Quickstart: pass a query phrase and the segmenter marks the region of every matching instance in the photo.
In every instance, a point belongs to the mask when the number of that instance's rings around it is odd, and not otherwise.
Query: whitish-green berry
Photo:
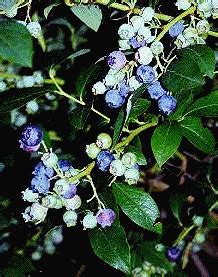
[[[58,195],[62,196],[69,188],[69,184],[66,180],[62,179],[60,179],[56,181],[53,189]]]
[[[130,168],[126,170],[124,174],[125,180],[129,185],[136,184],[139,179],[140,176],[139,171],[138,169],[134,168]]]
[[[42,198],[42,202],[41,203],[44,207],[51,208],[59,209],[62,208],[63,204],[62,206],[62,202],[58,196],[54,194],[49,194],[51,195],[48,195]]]
[[[55,167],[58,161],[58,157],[55,153],[51,152],[53,153],[47,153],[43,154],[42,158],[41,158],[44,165],[50,168],[51,168]]]
[[[200,216],[195,216],[191,219],[193,220],[193,224],[199,227],[201,227],[203,223],[204,218]]]
[[[123,164],[126,168],[130,168],[134,166],[136,164],[137,160],[137,158],[135,154],[131,152],[129,152],[125,153],[122,157],[121,160]]]
[[[25,191],[22,191],[22,197],[24,201],[33,202],[38,202],[39,198],[39,194],[37,193],[35,193],[31,190],[27,188]]]
[[[74,210],[78,209],[81,205],[82,204],[80,196],[76,195],[72,198],[68,199],[63,199],[63,203],[67,210]]]
[[[97,221],[96,216],[93,216],[95,215],[91,212],[87,213],[83,219],[82,223],[85,230],[86,229],[92,229],[96,227],[97,225]]]
[[[101,149],[108,149],[110,148],[112,144],[112,140],[111,136],[106,133],[102,133],[97,136],[96,145]]]
[[[63,221],[66,223],[67,227],[75,226],[77,223],[78,216],[76,212],[71,210],[72,211],[66,211],[63,216]]]
[[[117,159],[118,160],[115,160],[111,162],[109,171],[112,175],[117,176],[122,176],[124,173],[126,169],[126,168],[123,164],[121,160]]]
[[[26,25],[28,26],[26,26],[31,35],[32,36],[36,38],[39,38],[41,36],[42,32],[41,25],[37,22],[31,22]]]
[[[95,159],[101,150],[95,143],[90,143],[92,144],[86,145],[86,152],[89,158],[94,159]]]
[[[31,259],[35,261],[36,261],[40,260],[42,256],[42,252],[40,251],[34,251],[31,255]]]
[[[197,244],[202,244],[205,240],[205,234],[201,233],[197,233],[194,238],[194,242],[199,243]]]

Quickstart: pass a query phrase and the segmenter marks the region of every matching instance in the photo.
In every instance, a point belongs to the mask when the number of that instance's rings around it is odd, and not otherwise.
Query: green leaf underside
[[[163,78],[163,84],[169,91],[173,92],[176,97],[178,96],[185,91],[200,87],[204,84],[204,78],[196,62],[192,61],[188,62],[187,61],[186,59],[181,59],[183,60],[173,62],[168,68]]]
[[[90,111],[91,111],[92,103],[88,103],[84,106],[79,106],[71,111],[69,118],[71,125],[77,130],[82,130],[84,127],[87,121]]]
[[[145,99],[139,98],[133,105],[130,112],[128,119],[129,121],[133,121],[137,119],[139,115],[140,115],[146,111],[149,107],[151,103],[149,100]]]
[[[180,123],[182,134],[197,148],[206,153],[210,154],[214,152],[215,146],[215,140],[213,135],[209,129],[203,127],[200,119],[201,118],[188,116],[182,121]]]
[[[160,167],[175,153],[179,146],[181,141],[182,137],[181,131],[179,130],[179,126],[177,122],[171,121],[169,122],[165,122],[157,127],[154,132],[151,139],[151,145],[154,156],[157,162]]]
[[[13,63],[17,64],[21,66],[32,67],[32,60],[33,50],[32,39],[30,34],[25,26],[12,20],[1,20],[0,23],[0,57],[12,63]]]
[[[97,7],[99,6],[89,5],[89,6],[79,4],[81,5],[75,5],[71,7],[71,11],[85,24],[90,28],[96,32],[97,32],[100,26],[102,19],[102,13],[100,8]]]
[[[137,164],[142,165],[147,165],[147,163],[146,159],[144,155],[140,149],[134,146],[128,146],[126,150],[126,152],[130,152],[135,154],[137,158]]]
[[[161,224],[155,224],[159,216],[159,211],[157,206],[155,202],[150,195],[143,191],[138,189],[116,181],[113,185],[113,192],[115,197],[123,212],[135,223],[144,228],[154,232],[161,233]]]
[[[121,226],[113,225],[112,226],[104,229],[96,228],[89,231],[89,236],[92,248],[97,256],[111,266],[126,273],[130,273],[130,249],[126,237],[124,230]]]
[[[15,90],[15,89],[4,92],[0,94],[0,114],[6,113],[11,111],[11,110],[19,108],[23,106],[28,102],[41,96],[48,92],[52,92],[53,90],[53,86],[49,85],[51,86],[38,87],[28,88],[24,88],[19,90]]]
[[[185,116],[189,115],[206,116],[218,116],[218,90],[217,90],[208,95],[197,100],[190,106],[185,114]]]
[[[195,45],[180,50],[181,54],[188,62],[193,61],[197,63],[199,67],[201,72],[211,78],[213,78],[216,64],[214,52],[211,48],[205,45]]]

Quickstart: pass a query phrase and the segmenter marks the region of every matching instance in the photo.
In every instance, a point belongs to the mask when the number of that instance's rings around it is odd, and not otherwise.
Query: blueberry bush
[[[0,158],[0,177],[1,181],[0,200],[0,277],[47,276],[54,271],[63,276],[101,276],[107,272],[111,276],[217,276],[212,264],[217,257],[217,214],[218,210],[217,193],[217,138],[218,94],[216,77],[218,60],[216,20],[218,16],[218,4],[216,0],[147,0],[48,0],[0,0],[0,122],[2,147]]]

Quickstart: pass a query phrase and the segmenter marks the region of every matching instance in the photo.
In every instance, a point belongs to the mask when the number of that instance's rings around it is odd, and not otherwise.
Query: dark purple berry
[[[19,140],[20,146],[23,150],[30,152],[35,152],[39,149],[41,141],[42,141],[43,137],[43,132],[41,128],[35,125],[28,125],[28,126],[24,128],[21,134],[21,139]]]
[[[99,225],[101,225],[102,228],[109,227],[112,225],[115,220],[115,216],[116,218],[114,211],[111,209],[102,209],[101,211],[100,209],[96,215],[97,221]]]
[[[71,163],[67,160],[62,159],[58,161],[58,165],[63,172],[65,172],[69,170],[71,167],[72,169],[72,167]]]
[[[166,255],[169,261],[174,262],[178,262],[181,258],[182,254],[182,250],[176,246],[172,246],[174,247],[170,247],[167,251]]]
[[[142,65],[138,67],[136,73],[138,80],[143,83],[153,83],[155,79],[157,74],[156,70],[152,67],[147,65]]]
[[[48,178],[50,178],[54,176],[54,170],[53,168],[45,167],[43,163],[41,162],[37,163],[37,164],[34,169],[33,174],[37,176],[44,175]]]
[[[108,66],[113,69],[118,70],[122,69],[125,65],[127,61],[126,58],[125,54],[123,52],[119,51],[114,51],[112,52],[111,52],[107,59]]]
[[[130,44],[134,49],[139,48],[145,46],[146,42],[143,38],[142,36],[135,36],[130,39]]]
[[[124,81],[123,80],[119,86],[119,89],[120,95],[126,98],[129,94],[130,90],[129,84],[128,86],[125,80]]]
[[[111,163],[114,159],[114,155],[111,152],[107,151],[102,151],[98,154],[97,159],[97,163],[96,161],[97,166],[100,170],[104,172],[108,171]]]

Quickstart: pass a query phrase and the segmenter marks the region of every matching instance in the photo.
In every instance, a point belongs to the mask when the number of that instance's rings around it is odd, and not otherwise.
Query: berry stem
[[[93,169],[95,165],[95,161],[92,162],[82,171],[76,175],[68,179],[69,182],[73,182],[78,179],[83,178],[81,177],[88,176],[90,174]]]
[[[159,34],[155,40],[156,41],[158,41],[162,39],[163,37],[173,25],[185,17],[190,14],[193,14],[194,13],[196,9],[196,5],[192,6],[188,9],[182,13],[178,16],[173,19],[167,24],[164,27],[163,31]]]
[[[196,227],[195,225],[191,225],[191,226],[187,228],[186,226],[179,235],[177,239],[175,241],[173,245],[173,246],[177,246],[179,242],[185,238],[192,229]]]
[[[105,205],[104,204],[100,199],[98,195],[94,184],[91,176],[89,175],[87,175],[87,177],[91,185],[93,191],[93,195],[88,201],[87,199],[87,203],[91,201],[92,201],[95,197],[98,203],[99,208],[102,209],[102,208],[105,209]]]
[[[119,143],[115,146],[115,151],[117,151],[124,148],[129,145],[129,144],[134,138],[136,136],[143,131],[158,124],[158,121],[156,116],[155,116],[151,119],[152,120],[148,122],[143,125],[132,131],[131,132],[129,136],[124,140]]]

